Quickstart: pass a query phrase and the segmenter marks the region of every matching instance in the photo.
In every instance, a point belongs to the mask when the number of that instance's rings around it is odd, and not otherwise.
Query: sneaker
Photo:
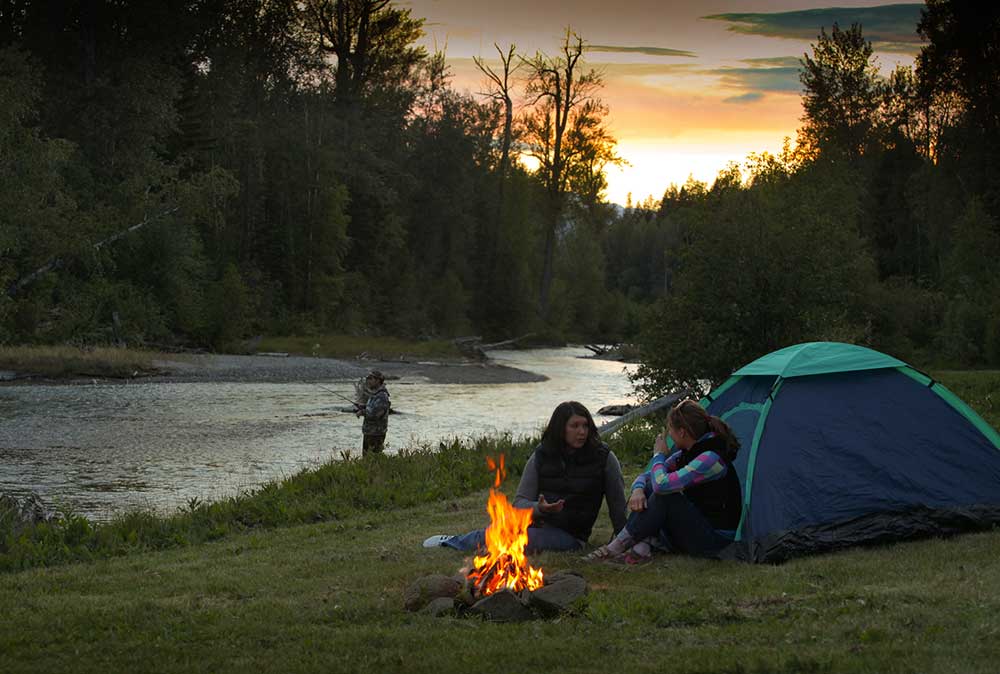
[[[453,535],[434,535],[424,540],[423,545],[424,548],[431,548],[444,546],[444,543],[454,537]]]

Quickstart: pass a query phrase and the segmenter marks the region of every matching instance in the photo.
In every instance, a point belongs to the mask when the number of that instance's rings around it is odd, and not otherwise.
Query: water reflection
[[[135,383],[74,386],[23,386],[0,388],[0,490],[17,493],[30,489],[39,493],[47,503],[66,506],[97,520],[136,506],[167,513],[194,498],[212,500],[314,467],[338,455],[340,450],[360,448],[360,419],[338,411],[344,402],[313,384],[227,383]],[[387,447],[389,453],[411,445],[434,444],[443,439],[507,432],[520,436],[538,433],[556,403],[575,398],[595,412],[602,405],[632,401],[630,385],[621,363],[580,358],[584,348],[491,353],[497,362],[544,374],[551,379],[538,383],[471,385],[435,385],[420,377],[388,382],[394,408],[404,413],[391,416]],[[342,395],[353,395],[353,382],[331,381],[322,385]]]

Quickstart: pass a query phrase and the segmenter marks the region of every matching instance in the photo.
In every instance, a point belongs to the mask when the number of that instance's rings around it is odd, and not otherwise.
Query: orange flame
[[[496,475],[493,487],[490,491],[487,507],[491,522],[486,531],[487,554],[474,557],[473,568],[468,577],[478,595],[486,596],[500,590],[506,589],[516,592],[524,589],[533,590],[544,585],[543,572],[530,566],[524,554],[524,549],[527,543],[527,530],[532,518],[532,510],[514,508],[498,489],[506,474],[502,453],[497,461],[487,457],[487,465]]]

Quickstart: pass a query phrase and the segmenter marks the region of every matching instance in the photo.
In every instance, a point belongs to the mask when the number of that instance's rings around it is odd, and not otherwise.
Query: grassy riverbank
[[[420,541],[431,533],[455,533],[485,524],[486,473],[482,457],[503,450],[510,458],[511,474],[504,488],[511,492],[532,443],[498,438],[387,457],[334,463],[249,494],[215,504],[195,503],[172,519],[138,514],[97,528],[71,519],[67,526],[5,538],[5,573],[0,575],[0,646],[5,672],[78,671],[352,671],[486,672],[537,669],[560,671],[803,672],[994,672],[994,645],[1000,630],[1000,531],[811,557],[772,567],[669,558],[639,569],[587,564],[568,554],[546,553],[535,560],[547,570],[576,569],[586,576],[592,591],[577,613],[554,621],[504,625],[404,613],[401,592],[413,580],[429,573],[454,573],[464,560],[454,551],[421,549]],[[934,373],[995,426],[1000,426],[1000,373]],[[631,476],[645,458],[650,430],[634,427],[611,441]],[[602,513],[593,541],[608,537],[611,525]]]
[[[257,352],[282,352],[297,355],[350,359],[364,358],[375,360],[394,360],[461,359],[463,355],[453,342],[446,340],[410,340],[394,337],[354,336],[348,335],[325,335],[321,336],[264,337],[256,346]]]
[[[156,372],[153,361],[165,357],[161,352],[126,348],[100,347],[84,349],[68,346],[0,346],[0,369],[14,372],[18,374],[55,378],[93,377],[102,378],[128,378]]]
[[[82,348],[69,346],[0,346],[0,371],[10,371],[21,377],[27,376],[51,379],[98,378],[126,379],[161,373],[153,361],[184,360],[186,355],[131,348],[107,347]],[[410,340],[392,337],[364,337],[345,335],[327,335],[315,337],[266,337],[253,345],[253,352],[278,352],[296,355],[350,360],[359,359],[378,361],[417,361],[424,360],[459,361],[464,359],[464,355],[452,342],[445,340]]]

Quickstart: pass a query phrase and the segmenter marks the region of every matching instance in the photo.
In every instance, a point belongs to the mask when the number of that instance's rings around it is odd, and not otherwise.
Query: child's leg
[[[672,548],[685,554],[711,557],[731,542],[717,533],[700,512],[681,492],[669,494],[652,494],[647,497],[647,506],[646,510],[631,514],[625,526],[616,538],[608,547],[613,552],[617,554],[623,553],[638,542],[658,535],[661,530],[665,532],[671,543]]]
[[[662,529],[670,543],[671,548],[688,555],[704,557],[715,557],[720,550],[729,545],[731,541],[718,533],[690,500],[680,493],[657,496],[661,502],[660,507],[664,517]]]

